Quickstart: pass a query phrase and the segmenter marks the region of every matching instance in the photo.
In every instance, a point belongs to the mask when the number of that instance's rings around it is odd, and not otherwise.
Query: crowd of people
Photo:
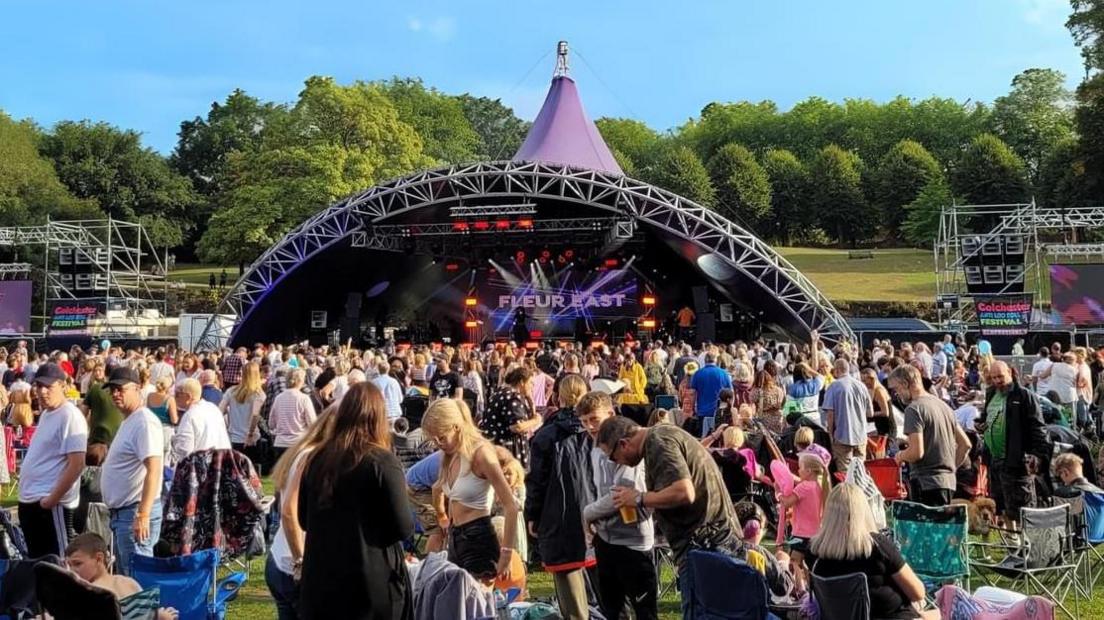
[[[281,619],[415,617],[418,607],[432,608],[412,574],[410,540],[416,530],[425,536],[423,552],[464,570],[478,587],[525,594],[528,571],[538,567],[552,574],[559,614],[565,618],[618,617],[628,607],[638,619],[658,616],[658,561],[665,556],[676,566],[680,592],[692,591],[689,551],[706,550],[732,557],[759,570],[776,601],[800,601],[810,590],[811,577],[867,573],[873,613],[881,617],[924,617],[925,590],[891,538],[878,531],[864,491],[841,479],[857,461],[893,457],[907,473],[909,500],[937,507],[976,492],[978,471],[987,471],[990,491],[1006,526],[1014,529],[1020,508],[1072,493],[1101,493],[1090,454],[1054,454],[1050,425],[1089,437],[1100,437],[1104,351],[1048,346],[1026,375],[995,358],[985,341],[972,345],[950,334],[933,342],[825,345],[814,331],[808,344],[762,341],[692,346],[684,342],[590,346],[389,347],[382,349],[273,344],[196,354],[175,349],[34,351],[21,344],[0,352],[0,403],[11,440],[22,444],[17,517],[31,556],[65,556],[79,576],[127,596],[131,557],[156,553],[170,469],[201,450],[234,450],[271,478],[277,495],[265,579]],[[86,531],[88,502],[107,504],[113,545]],[[793,459],[792,480],[771,479],[770,459]],[[763,544],[767,529],[788,522],[775,544]],[[427,558],[420,571],[443,570]],[[0,477],[17,465],[4,462]]]

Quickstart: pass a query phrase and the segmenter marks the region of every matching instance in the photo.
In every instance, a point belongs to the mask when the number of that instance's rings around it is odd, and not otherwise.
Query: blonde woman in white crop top
[[[434,401],[426,411],[422,426],[428,437],[436,441],[443,453],[440,476],[433,489],[434,503],[442,529],[447,531],[449,559],[482,581],[493,581],[496,576],[506,574],[515,549],[501,546],[491,524],[491,510],[496,495],[503,506],[505,521],[503,540],[514,541],[517,534],[518,507],[496,456],[493,446],[482,437],[472,421],[470,411],[462,400],[443,398]]]

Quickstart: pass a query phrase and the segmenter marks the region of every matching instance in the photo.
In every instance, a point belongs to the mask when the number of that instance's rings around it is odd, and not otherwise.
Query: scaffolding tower
[[[141,224],[109,218],[97,220],[50,221],[42,225],[17,227],[0,227],[0,248],[43,247],[43,311],[45,317],[51,303],[84,300],[101,301],[108,318],[137,317],[155,311],[164,317],[167,309],[166,294],[167,281],[166,262],[158,253]],[[0,267],[0,272],[23,269],[22,273],[30,274],[30,265],[26,263],[9,263]]]
[[[968,286],[966,268],[968,262],[984,253],[989,246],[1023,243],[1024,268],[1018,277],[1005,279],[1002,289],[987,294],[997,295],[1015,292],[1033,293],[1034,310],[1040,310],[1049,299],[1050,280],[1045,268],[1049,263],[1048,256],[1068,260],[1104,260],[1104,243],[1077,243],[1083,232],[1104,227],[1104,207],[1061,208],[1053,207],[1039,207],[1033,199],[1030,203],[999,205],[948,205],[941,210],[938,236],[934,244],[934,256],[936,280],[936,303],[940,324],[947,328],[960,328],[976,320],[974,297]],[[988,224],[988,232],[976,230]]]

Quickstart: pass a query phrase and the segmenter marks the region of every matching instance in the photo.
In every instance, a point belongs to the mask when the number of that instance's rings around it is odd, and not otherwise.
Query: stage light
[[[465,232],[469,230],[469,224],[463,221],[453,222],[452,229],[455,231]]]
[[[642,298],[642,304],[645,306],[652,306],[656,305],[656,298],[653,296],[649,296],[647,295]]]
[[[532,229],[534,225],[533,220],[529,218],[523,218],[518,220],[517,219],[517,224],[518,228],[527,229]]]
[[[473,223],[472,226],[475,230],[480,231],[487,231],[490,227],[490,221],[480,220]]]
[[[575,256],[575,252],[573,249],[569,248],[570,249],[566,249],[563,253],[563,257],[569,261],[573,259]]]
[[[641,327],[648,329],[654,329],[656,326],[656,321],[653,319],[646,319],[641,322]]]
[[[515,252],[515,261],[519,264],[524,264],[526,261],[526,254],[524,250],[519,250]]]
[[[466,321],[465,323],[465,327],[471,329],[472,329],[476,328],[478,324],[477,321]]]
[[[473,307],[478,305],[478,299],[474,297],[466,297],[464,303],[465,307]]]
[[[445,265],[446,271],[454,272],[460,269],[459,263],[454,262],[450,262]]]
[[[539,330],[532,330],[529,335],[531,339],[536,340],[538,340],[542,338],[543,332]]]
[[[618,266],[619,262],[618,258],[609,258],[604,260],[603,265],[608,268],[614,268]]]
[[[510,220],[496,220],[495,225],[496,229],[503,230],[510,228]]]

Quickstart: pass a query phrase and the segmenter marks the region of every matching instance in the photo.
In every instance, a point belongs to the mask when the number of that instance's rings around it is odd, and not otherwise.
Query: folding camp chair
[[[1019,539],[1006,544],[971,543],[971,547],[1003,551],[1007,555],[1000,561],[972,560],[971,566],[981,570],[975,571],[988,585],[1005,587],[1024,594],[1043,594],[1071,618],[1079,618],[1078,592],[1081,588],[1078,581],[1078,568],[1070,517],[1070,505],[1062,504],[1051,508],[1022,508],[1021,513],[1021,530]],[[1074,603],[1074,613],[1066,605],[1066,600],[1072,592]],[[1010,585],[1001,586],[1002,580]]]
[[[833,577],[821,577],[816,575],[814,571],[810,571],[813,596],[817,603],[821,620],[869,620],[871,604],[867,576],[863,573],[855,573]]]
[[[106,620],[122,620],[120,604],[115,594],[109,590],[91,585],[69,570],[49,563],[44,562],[36,565],[34,571],[37,599],[45,611],[55,620],[83,620],[87,618],[94,618]]]
[[[657,599],[661,599],[677,585],[677,579],[678,567],[674,562],[672,549],[663,542],[662,544],[658,543],[652,548],[655,556],[656,577],[656,581],[658,588],[658,594]],[[665,583],[663,578],[665,570],[668,574],[668,578]]]
[[[891,504],[892,532],[904,558],[924,583],[929,597],[944,584],[962,581],[969,590],[970,568],[966,550],[968,535],[968,519],[966,506],[960,505],[935,507],[904,501],[896,501]]]
[[[160,589],[162,606],[177,608],[180,620],[221,620],[225,617],[227,603],[233,599],[246,579],[244,573],[234,573],[220,581],[215,578],[220,564],[220,555],[217,549],[208,549],[187,555],[167,558],[158,558],[136,555],[132,558],[132,575],[144,589],[156,587]]]
[[[61,566],[61,559],[55,555],[48,555],[35,559],[7,560],[0,560],[0,617],[4,616],[14,618],[35,617],[40,611],[36,593],[35,566],[41,563],[48,563]]]
[[[1080,518],[1072,517],[1077,528],[1075,532],[1075,549],[1078,553],[1077,560],[1081,568],[1080,575],[1080,584],[1083,594],[1090,595],[1104,576],[1104,525],[1104,495],[1092,493],[1084,493],[1077,498],[1078,501],[1071,504],[1071,516],[1078,504],[1081,511]]]
[[[863,463],[882,496],[887,501],[901,500],[907,498],[907,487],[904,482],[901,467],[894,458],[869,460]]]
[[[691,584],[681,593],[684,600],[689,599],[690,618],[723,618],[733,620],[762,620],[768,618],[776,618],[769,610],[770,595],[765,577],[746,563],[722,553],[698,550],[688,552],[687,560]]]

